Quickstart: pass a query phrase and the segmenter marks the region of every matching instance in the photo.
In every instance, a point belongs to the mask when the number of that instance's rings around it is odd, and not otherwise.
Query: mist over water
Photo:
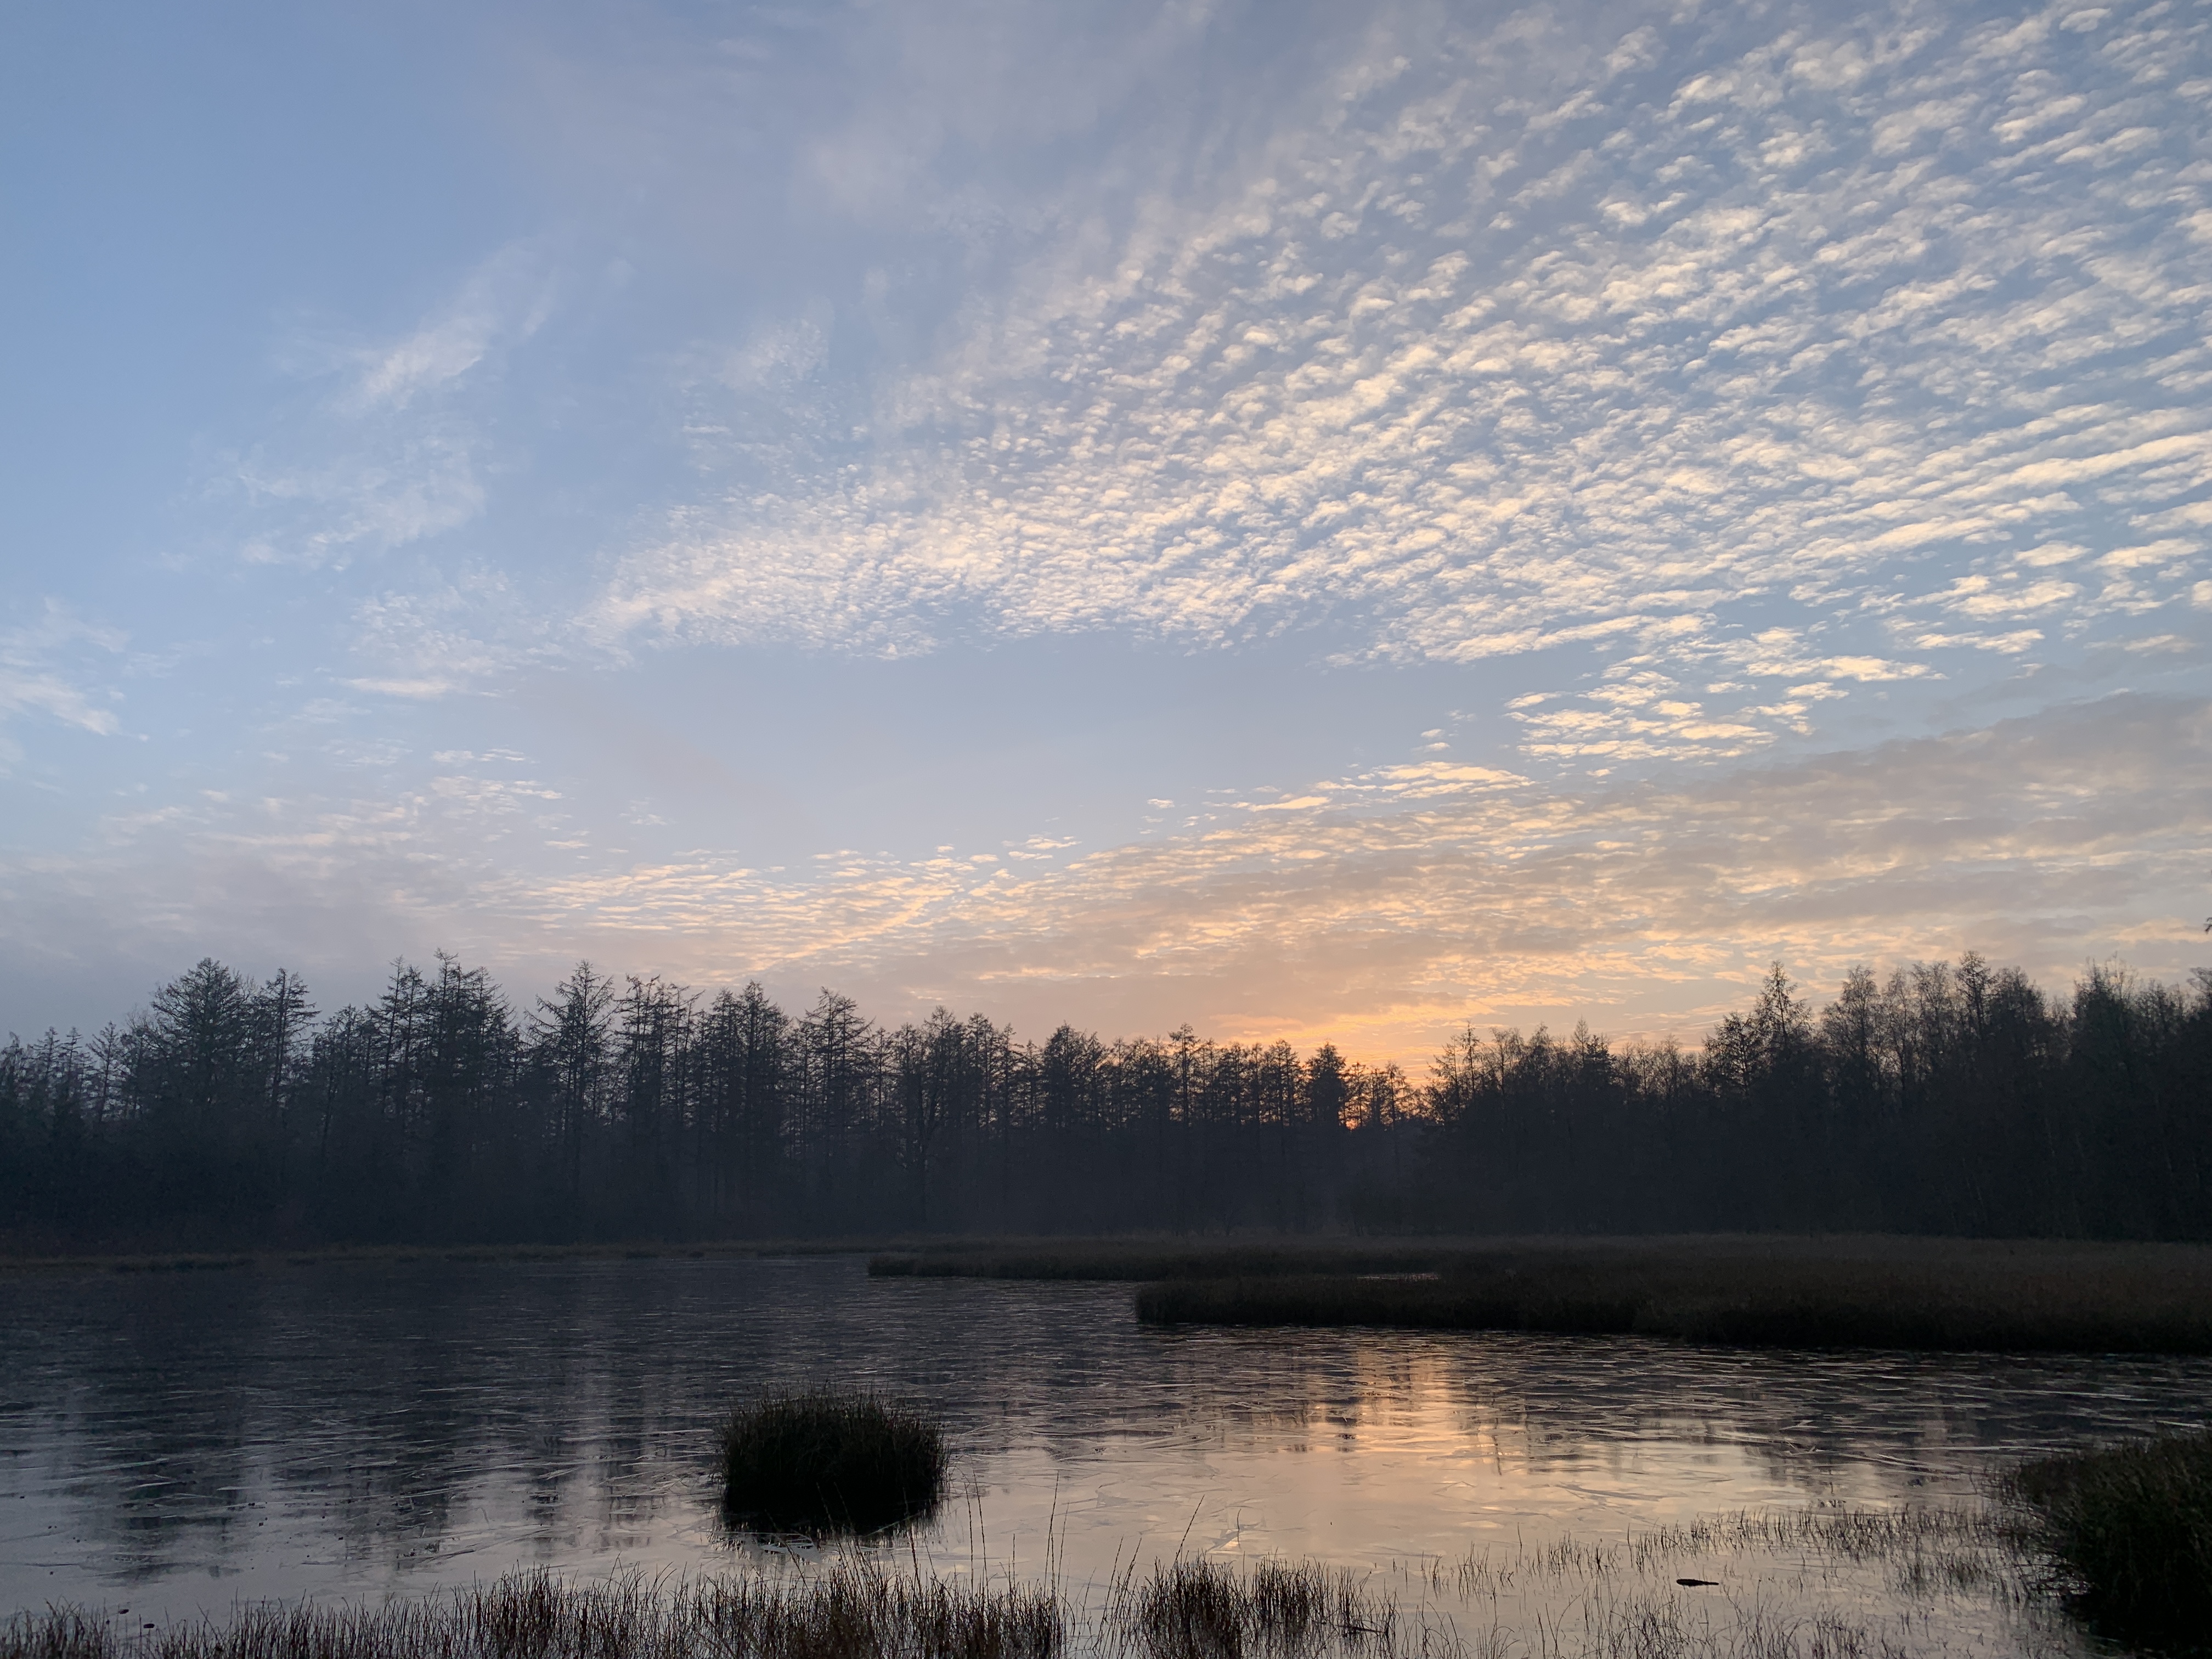
[[[858,1257],[674,1258],[611,1261],[336,1263],[211,1273],[19,1274],[0,1283],[0,1605],[86,1602],[157,1622],[265,1597],[381,1598],[540,1565],[581,1577],[621,1570],[747,1571],[822,1553],[801,1540],[733,1536],[720,1518],[713,1440],[731,1401],[766,1388],[864,1384],[925,1405],[945,1419],[954,1455],[953,1496],[931,1524],[866,1546],[931,1571],[1102,1583],[1132,1557],[1274,1555],[1353,1565],[1437,1601],[1433,1565],[1570,1539],[1601,1541],[1723,1511],[1974,1501],[1986,1472],[2029,1451],[2202,1418],[2212,1398],[2212,1360],[1725,1351],[1630,1339],[1393,1331],[1156,1331],[1134,1323],[1127,1285],[867,1279]],[[1808,1595],[1802,1563],[1728,1563],[1753,1598]],[[1956,1613],[1966,1651],[2002,1638],[2003,1618],[1968,1601]],[[1880,1598],[1881,1573],[1820,1593]]]

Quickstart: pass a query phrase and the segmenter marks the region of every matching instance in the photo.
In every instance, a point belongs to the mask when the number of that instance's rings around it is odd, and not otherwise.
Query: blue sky
[[[1693,1035],[1776,956],[1823,990],[1846,969],[1979,949],[2053,981],[2110,957],[2171,978],[2198,963],[2212,890],[2212,7],[1430,5],[920,3],[16,8],[4,28],[0,684],[0,1025],[96,1023],[206,952],[254,972],[303,969],[326,1006],[368,994],[390,958],[451,948],[531,994],[578,957],[713,986],[756,975],[797,1001],[832,983],[894,1019],[942,1001],[1015,1022],[1319,1040],[1413,1059],[1462,1019]]]

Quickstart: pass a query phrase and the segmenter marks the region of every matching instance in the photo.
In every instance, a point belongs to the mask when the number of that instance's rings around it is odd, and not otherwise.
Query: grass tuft
[[[732,1521],[796,1530],[875,1531],[929,1511],[942,1496],[948,1459],[939,1426],[920,1413],[867,1393],[849,1395],[821,1392],[767,1397],[734,1411],[722,1435],[725,1511]]]
[[[1395,1620],[1392,1606],[1367,1597],[1350,1571],[1314,1565],[1263,1560],[1242,1570],[1200,1558],[1158,1564],[1150,1580],[1125,1595],[1114,1621],[1152,1659],[1239,1659],[1250,1653],[1281,1658],[1322,1652],[1393,1651]]]
[[[2202,1651],[2212,1644],[2212,1432],[2198,1430],[2089,1451],[2057,1455],[2027,1462],[2003,1477],[2000,1491],[2033,1512],[2042,1544],[2063,1567],[2081,1610],[2103,1632],[2123,1639]]]

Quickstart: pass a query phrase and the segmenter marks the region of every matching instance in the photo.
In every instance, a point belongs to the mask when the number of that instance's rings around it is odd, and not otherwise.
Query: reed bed
[[[960,1278],[1124,1282],[1226,1277],[1267,1277],[1285,1274],[1395,1273],[1431,1272],[1452,1250],[1449,1243],[1411,1241],[1382,1243],[1293,1242],[1267,1243],[1164,1243],[1135,1241],[1070,1241],[879,1253],[869,1258],[867,1271],[872,1277]]]
[[[872,1532],[924,1514],[935,1507],[944,1490],[948,1460],[940,1426],[918,1412],[868,1393],[848,1395],[819,1392],[767,1397],[736,1409],[723,1431],[724,1509],[732,1521],[792,1530]]]
[[[20,1614],[0,1630],[0,1659],[1054,1659],[1066,1642],[1060,1604],[1047,1592],[1012,1587],[988,1591],[847,1570],[815,1581],[776,1583],[740,1579],[662,1580],[631,1574],[599,1585],[570,1585],[544,1573],[523,1574],[483,1586],[380,1605],[246,1604],[228,1623],[197,1622],[141,1634],[75,1608]]]
[[[2035,1534],[2062,1570],[2064,1588],[2098,1628],[2123,1639],[2198,1651],[2212,1649],[2212,1431],[2200,1431],[2029,1461],[2005,1476],[2000,1490],[2026,1510]]]
[[[1401,1327],[1643,1335],[1742,1346],[1875,1347],[1984,1352],[2212,1352],[2212,1252],[2179,1247],[2144,1249],[2044,1247],[1887,1255],[1839,1248],[1829,1253],[1676,1247],[1656,1243],[1637,1248],[1539,1247],[1456,1255],[1433,1279],[1302,1274],[1172,1279],[1140,1287],[1136,1316],[1146,1323]]]

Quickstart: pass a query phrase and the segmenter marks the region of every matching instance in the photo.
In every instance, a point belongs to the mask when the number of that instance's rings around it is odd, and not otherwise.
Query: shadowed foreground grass
[[[86,1610],[58,1607],[0,1624],[0,1659],[1056,1659],[1079,1652],[1087,1659],[1891,1659],[1900,1651],[1869,1631],[1832,1616],[1793,1620],[1756,1609],[1715,1622],[1671,1601],[1602,1597],[1585,1613],[1581,1627],[1462,1632],[1431,1616],[1402,1620],[1396,1606],[1341,1569],[1263,1561],[1228,1566],[1203,1559],[1160,1565],[1148,1581],[1118,1580],[1095,1621],[1052,1589],[946,1585],[848,1567],[817,1580],[656,1579],[633,1574],[604,1584],[571,1585],[542,1573],[382,1605],[246,1604],[226,1621],[203,1621],[139,1633]]]
[[[916,1659],[1049,1659],[1064,1644],[1060,1607],[1048,1592],[1013,1588],[986,1591],[847,1571],[815,1581],[775,1584],[741,1579],[657,1581],[633,1574],[603,1585],[572,1586],[544,1574],[523,1575],[481,1587],[377,1606],[246,1605],[227,1625],[204,1621],[136,1637],[94,1615],[68,1608],[19,1616],[0,1631],[0,1659],[855,1659],[856,1656],[901,1656]]]
[[[2034,1515],[2043,1546],[2066,1571],[2079,1607],[2102,1632],[2116,1637],[2201,1651],[2212,1647],[2212,1432],[2199,1431],[2091,1451],[2058,1455],[2027,1462],[2004,1478],[2001,1489]]]
[[[854,1561],[822,1571],[690,1578],[632,1574],[577,1585],[541,1572],[376,1606],[245,1605],[228,1619],[143,1632],[89,1612],[60,1607],[0,1624],[0,1659],[1887,1659],[1937,1649],[1899,1638],[1930,1631],[1910,1608],[1948,1596],[2027,1614],[2034,1631],[2019,1531],[1988,1511],[1929,1510],[1893,1512],[1809,1511],[1716,1516],[1625,1537],[1487,1547],[1461,1562],[1371,1576],[1317,1563],[1177,1558],[1139,1576],[1133,1561],[1103,1586],[951,1584]],[[1789,1559],[1793,1576],[1826,1577],[1825,1564],[1878,1562],[1890,1566],[1899,1608],[1775,1605],[1733,1555]],[[1497,1614],[1525,1594],[1534,1599],[1504,1620]]]
[[[1434,1279],[1372,1278],[1315,1274],[1175,1279],[1141,1287],[1135,1300],[1139,1319],[1152,1324],[1379,1326],[1650,1335],[1713,1344],[1821,1347],[1864,1346],[1990,1352],[2212,1352],[2212,1254],[2183,1247],[2142,1249],[2051,1246],[1883,1251],[1844,1240],[1824,1255],[1806,1242],[1779,1249],[1705,1241],[1619,1246],[1537,1245],[1462,1255],[1444,1261]]]
[[[926,1512],[936,1504],[943,1492],[947,1459],[939,1426],[919,1413],[872,1395],[819,1393],[769,1397],[736,1409],[723,1431],[724,1507],[731,1519],[788,1529],[872,1531]]]

